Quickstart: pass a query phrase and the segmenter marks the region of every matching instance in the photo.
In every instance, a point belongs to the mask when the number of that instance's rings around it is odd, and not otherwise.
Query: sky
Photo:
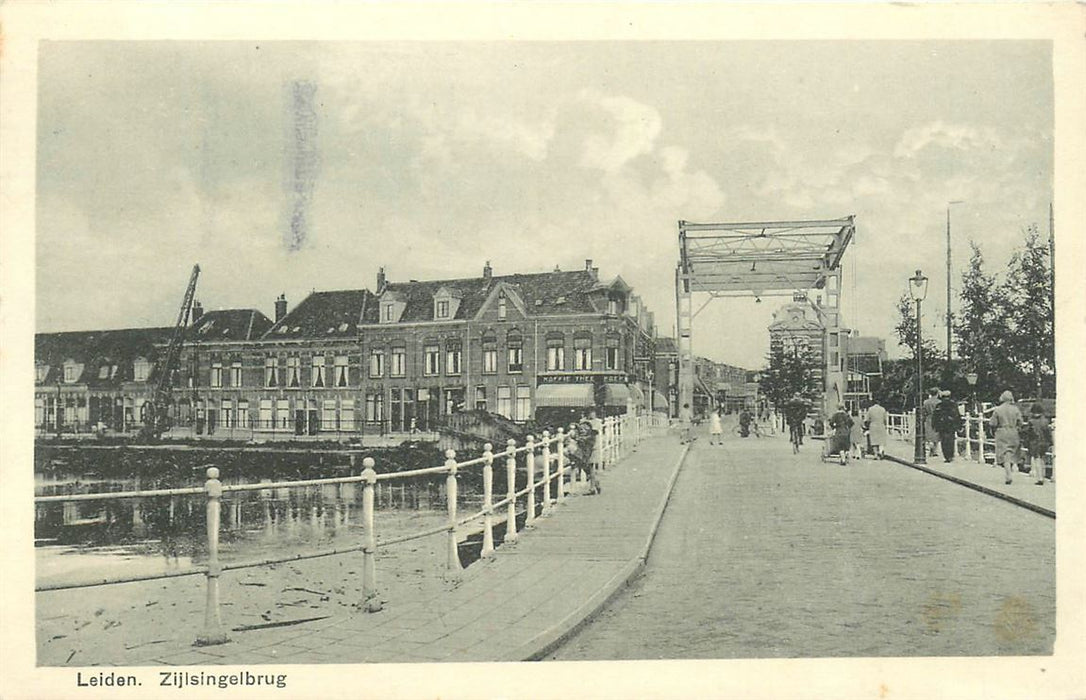
[[[662,336],[673,333],[677,221],[726,222],[856,217],[857,234],[844,258],[843,323],[865,335],[885,336],[891,356],[901,355],[893,335],[895,303],[918,267],[930,278],[923,332],[945,344],[946,215],[951,200],[953,283],[968,260],[970,239],[978,242],[992,271],[1003,270],[1025,227],[1034,223],[1047,235],[1053,166],[1053,83],[1049,42],[1003,41],[488,42],[248,43],[234,42],[42,42],[39,57],[36,255],[36,328],[40,332],[173,324],[193,263],[202,266],[197,296],[206,309],[257,308],[270,316],[281,292],[293,307],[313,290],[372,288],[380,265],[392,280],[477,276],[489,260],[496,274],[580,268],[591,257],[604,279],[620,275],[654,312]],[[694,320],[694,350],[700,355],[752,369],[763,365],[772,313],[786,298],[713,300]],[[313,96],[308,132],[295,129],[295,85],[305,85]]]

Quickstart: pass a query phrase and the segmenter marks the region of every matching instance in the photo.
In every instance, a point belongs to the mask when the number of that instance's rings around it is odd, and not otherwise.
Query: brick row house
[[[486,410],[522,423],[549,412],[578,412],[592,406],[609,413],[645,406],[654,348],[654,319],[621,277],[603,281],[588,260],[583,270],[495,276],[488,262],[481,277],[427,281],[393,282],[380,270],[374,289],[313,292],[290,312],[282,295],[275,303],[275,321],[262,317],[242,331],[242,310],[201,313],[187,331],[179,366],[174,412],[177,424],[202,434],[240,431],[316,435],[334,433],[430,431],[440,426],[446,416],[468,409]]]

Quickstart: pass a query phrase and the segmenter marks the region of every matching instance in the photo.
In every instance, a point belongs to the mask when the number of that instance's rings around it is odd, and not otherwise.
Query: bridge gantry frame
[[[826,329],[823,343],[840,342],[841,260],[855,233],[854,214],[840,219],[733,223],[695,223],[682,220],[678,221],[680,258],[676,270],[677,340],[679,357],[678,386],[679,418],[688,423],[692,416],[694,379],[694,358],[692,348],[693,318],[714,299],[724,297],[742,297],[785,296],[814,289],[825,290],[826,304],[812,304]],[[823,346],[823,409],[842,394],[844,378],[839,355],[836,368],[828,366],[831,353]],[[709,292],[709,298],[695,311],[692,306],[694,292]]]

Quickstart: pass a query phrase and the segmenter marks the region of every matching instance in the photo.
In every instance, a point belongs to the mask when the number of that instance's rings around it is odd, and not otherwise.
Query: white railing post
[[[447,563],[446,578],[454,580],[460,579],[461,568],[458,552],[457,529],[456,521],[457,517],[457,470],[458,466],[455,458],[456,454],[454,450],[450,449],[446,451],[446,458],[445,466],[448,471],[446,482],[447,506],[449,522],[448,529]]]
[[[972,417],[971,413],[967,413],[964,423],[965,429],[965,456],[967,460],[972,460],[972,443],[971,439],[972,429]]]
[[[506,474],[507,482],[507,517],[506,532],[503,543],[511,543],[517,541],[516,520],[516,461],[515,452],[516,444],[514,438],[508,438],[507,443]]]
[[[525,528],[531,527],[534,523],[535,517],[536,502],[535,489],[535,444],[533,435],[528,435],[526,439],[526,449],[525,453],[527,476],[527,513],[526,517]]]
[[[552,507],[551,498],[551,439],[549,430],[544,430],[542,434],[542,453],[543,471],[542,475],[543,485],[543,506],[542,515],[549,515]]]
[[[491,557],[494,551],[493,532],[493,496],[492,492],[493,478],[493,456],[491,443],[486,443],[484,447],[483,485],[484,495],[484,523],[483,542],[480,557]]]
[[[362,607],[365,612],[376,612],[381,610],[382,606],[377,593],[375,560],[376,552],[375,511],[375,486],[377,482],[377,474],[374,469],[375,463],[373,457],[366,457],[363,461],[364,468],[362,473],[365,483],[363,493],[363,525],[364,531],[363,538],[363,600]]]
[[[608,426],[608,418],[603,418],[600,422],[600,428],[599,433],[596,437],[596,444],[595,449],[598,453],[598,462],[597,467],[602,470],[606,469],[607,465],[609,447],[608,442],[609,433]]]
[[[557,495],[557,500],[559,504],[564,503],[565,491],[566,451],[566,436],[563,428],[559,427],[557,430],[557,477],[556,481]]]
[[[221,507],[222,484],[219,480],[219,469],[212,467],[206,470],[205,492],[207,496],[206,513],[206,522],[208,553],[206,580],[206,591],[204,633],[196,639],[196,646],[218,645],[229,641],[223,626],[220,613],[219,580],[222,570],[218,554]]]

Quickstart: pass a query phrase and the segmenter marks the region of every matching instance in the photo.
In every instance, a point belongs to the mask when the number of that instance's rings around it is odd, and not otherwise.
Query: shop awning
[[[668,413],[671,405],[665,395],[659,391],[653,391],[653,410]]]
[[[575,384],[543,384],[536,388],[536,406],[562,407],[590,407],[594,405],[593,385],[586,383],[579,383]]]
[[[645,395],[641,388],[635,384],[630,384],[628,387],[631,397],[635,405],[641,407],[646,407],[647,403]]]
[[[626,384],[608,383],[604,385],[604,392],[603,405],[615,407],[627,407],[627,400],[631,398],[631,393],[629,388]]]

